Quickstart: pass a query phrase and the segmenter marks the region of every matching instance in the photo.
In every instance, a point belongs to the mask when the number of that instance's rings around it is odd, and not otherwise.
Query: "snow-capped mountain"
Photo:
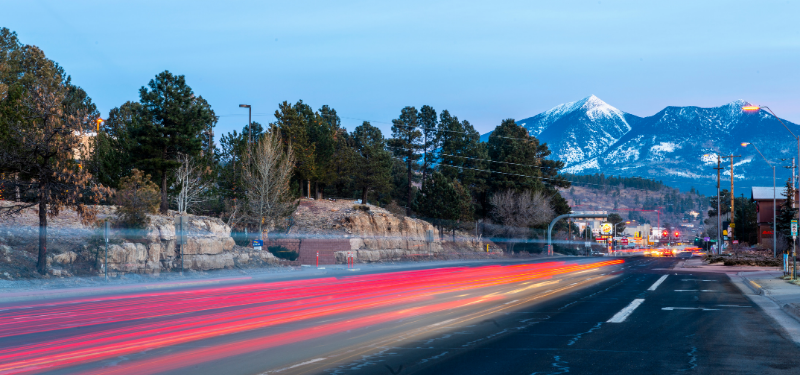
[[[531,135],[548,144],[553,153],[553,158],[562,160],[569,166],[598,156],[604,152],[632,129],[632,124],[640,120],[639,118],[614,108],[595,96],[592,95],[578,101],[562,104],[535,116],[517,121],[518,124],[525,127]],[[488,140],[489,132],[482,137],[484,141]]]
[[[797,157],[796,141],[774,116],[763,110],[756,112],[746,112],[741,109],[747,102],[739,100],[715,108],[685,107],[668,107],[651,116],[642,118],[620,111],[592,95],[579,101],[563,104],[532,117],[516,121],[542,142],[546,142],[552,151],[551,157],[565,162],[565,172],[581,174],[603,173],[607,175],[639,176],[661,180],[670,185],[687,188],[693,186],[705,192],[716,191],[716,155],[742,155],[734,160],[734,172],[741,187],[772,184],[771,169],[752,147],[742,148],[741,142],[752,142],[767,158],[781,166],[786,163],[779,159]],[[778,167],[779,186],[786,178],[788,171]],[[800,126],[783,120],[794,133],[800,135]],[[727,169],[722,174],[730,179],[730,161],[723,161]],[[488,132],[481,139],[488,140]],[[737,194],[744,192],[737,187]]]

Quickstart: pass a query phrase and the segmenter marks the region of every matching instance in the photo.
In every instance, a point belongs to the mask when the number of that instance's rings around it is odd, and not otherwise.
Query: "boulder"
[[[187,255],[183,267],[200,270],[206,270],[226,268],[230,268],[234,267],[233,253],[221,253],[223,254],[209,255],[204,254],[194,255]]]

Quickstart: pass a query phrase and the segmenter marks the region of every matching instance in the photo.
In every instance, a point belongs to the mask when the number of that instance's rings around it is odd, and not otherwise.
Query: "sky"
[[[391,124],[403,107],[429,105],[471,122],[482,134],[491,130],[505,118],[526,118],[565,102],[574,101],[593,94],[621,110],[640,116],[652,115],[667,106],[719,106],[738,99],[769,106],[781,117],[800,124],[800,1],[581,1],[569,0],[547,1],[204,1],[85,1],[1,0],[0,26],[16,31],[22,43],[39,46],[71,75],[74,83],[87,90],[104,117],[113,108],[138,99],[138,89],[163,70],[186,76],[187,83],[210,103],[220,119],[215,132],[216,136],[247,125],[247,110],[238,108],[238,104],[252,104],[254,122],[270,123],[279,102],[302,100],[317,109],[326,104],[336,109],[349,131],[368,119],[389,137]]]

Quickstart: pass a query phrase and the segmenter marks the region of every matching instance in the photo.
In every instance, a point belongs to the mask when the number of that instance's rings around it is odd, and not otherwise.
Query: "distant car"
[[[591,251],[590,254],[590,256],[600,257],[605,256],[605,254],[601,252],[597,251]]]

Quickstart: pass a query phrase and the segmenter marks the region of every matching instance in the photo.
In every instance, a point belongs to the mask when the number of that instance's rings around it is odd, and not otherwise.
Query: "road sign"
[[[254,249],[257,250],[262,250],[263,244],[263,240],[253,240],[252,243]]]
[[[798,224],[797,220],[792,220],[791,223],[791,235],[793,236],[797,236],[797,232]]]
[[[628,245],[628,239],[626,238],[622,238],[621,241],[622,245]]]
[[[728,231],[727,230],[723,230],[723,235],[726,236],[728,235]]]

